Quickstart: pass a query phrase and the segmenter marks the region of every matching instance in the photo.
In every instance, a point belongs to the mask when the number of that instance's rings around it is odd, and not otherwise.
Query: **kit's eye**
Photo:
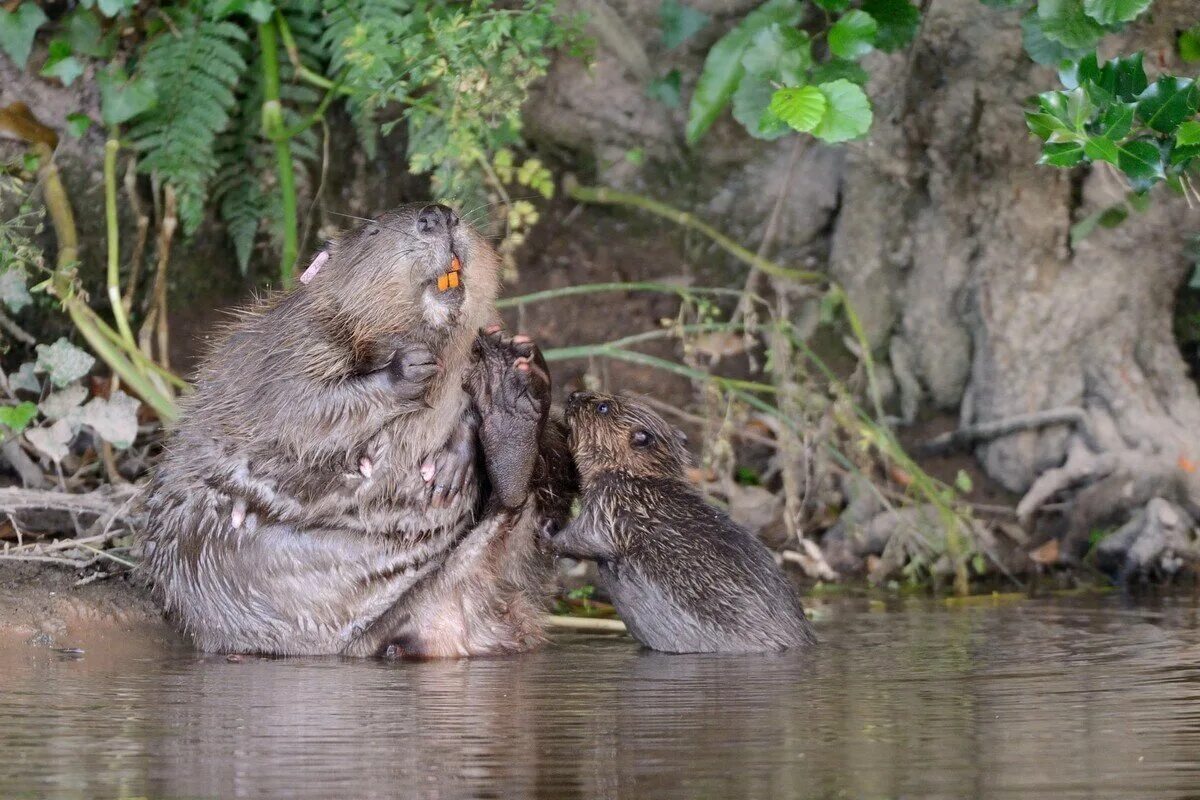
[[[605,415],[609,413],[610,407],[609,403],[605,402],[599,402],[596,407],[596,412],[601,415]]]
[[[637,448],[643,448],[649,446],[653,441],[653,436],[648,431],[642,430],[638,430],[633,433],[631,440],[632,445]]]
[[[368,229],[368,236],[374,236],[380,233],[380,228],[376,227],[371,227],[373,228]]]

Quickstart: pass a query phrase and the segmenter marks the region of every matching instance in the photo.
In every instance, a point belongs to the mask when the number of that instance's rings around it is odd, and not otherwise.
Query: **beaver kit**
[[[630,633],[647,647],[666,652],[760,652],[816,643],[815,636],[795,590],[762,542],[706,501],[683,477],[688,458],[684,436],[643,404],[628,398],[576,391],[568,400],[569,442],[579,475],[582,505],[580,515],[558,534],[546,537],[550,548],[561,555],[596,561],[603,581]]]
[[[572,487],[565,433],[549,415],[550,379],[536,347],[526,339],[479,329],[494,320],[500,260],[486,241],[445,206],[419,204],[394,209],[338,237],[315,254],[295,291],[274,296],[241,313],[207,357],[146,496],[145,570],[160,601],[202,650],[286,654],[461,656],[521,651],[539,643],[549,564],[536,545],[538,529],[562,523],[570,507]]]

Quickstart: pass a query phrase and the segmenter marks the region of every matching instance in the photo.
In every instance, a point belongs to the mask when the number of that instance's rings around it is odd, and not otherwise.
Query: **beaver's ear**
[[[329,259],[329,246],[327,243],[313,258],[307,268],[299,279],[302,284],[309,284]]]

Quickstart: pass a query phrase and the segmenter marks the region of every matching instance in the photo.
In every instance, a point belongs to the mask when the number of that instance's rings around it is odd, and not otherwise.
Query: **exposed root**
[[[962,427],[956,430],[938,436],[920,445],[917,449],[917,454],[926,456],[941,455],[972,446],[978,442],[997,438],[1021,431],[1061,424],[1077,425],[1086,421],[1086,415],[1083,409],[1076,407],[1068,407],[1010,417]]]

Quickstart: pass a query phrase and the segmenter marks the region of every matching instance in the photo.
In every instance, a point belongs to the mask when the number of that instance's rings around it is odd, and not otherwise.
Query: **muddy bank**
[[[128,652],[132,649],[159,652],[182,643],[182,638],[171,629],[144,589],[124,575],[79,586],[80,575],[75,571],[35,564],[0,563],[0,664],[11,659],[21,660],[58,648],[83,650],[85,654],[117,650]]]

